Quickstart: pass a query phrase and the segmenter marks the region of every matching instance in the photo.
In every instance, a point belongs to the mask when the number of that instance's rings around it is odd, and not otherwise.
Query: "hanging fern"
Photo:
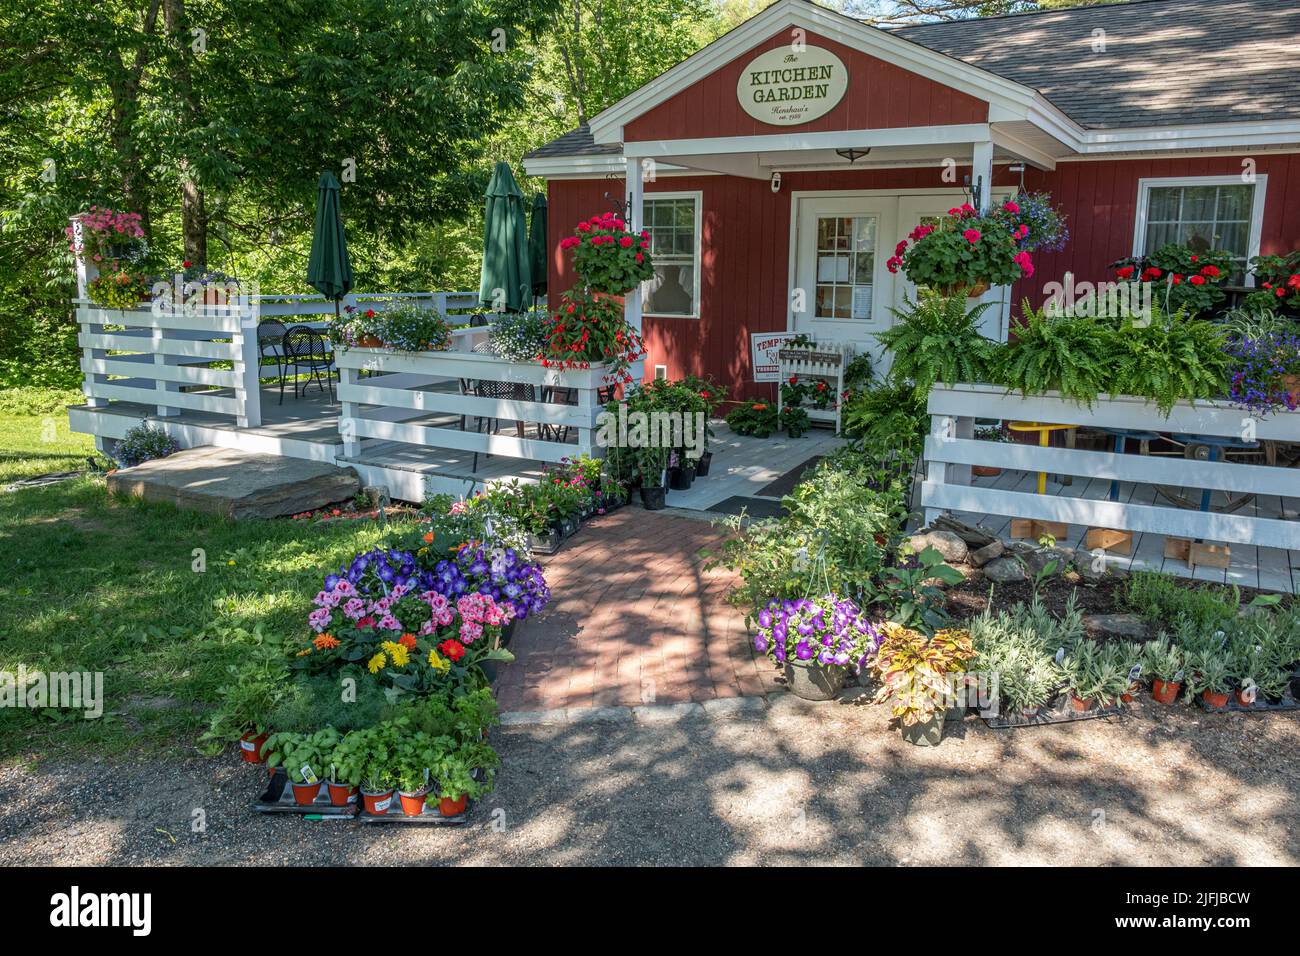
[[[979,333],[979,319],[991,305],[983,302],[967,312],[965,298],[946,297],[933,293],[922,293],[917,302],[905,300],[905,308],[891,310],[897,319],[895,326],[876,336],[882,345],[893,353],[893,363],[889,375],[889,382],[896,387],[911,386],[916,399],[923,401],[937,380],[949,384],[986,381],[1000,345]]]
[[[1114,338],[1117,345],[1113,368],[1112,392],[1146,398],[1154,403],[1166,417],[1178,401],[1221,396],[1227,392],[1230,357],[1225,350],[1226,334],[1223,328],[1204,321],[1191,319],[1182,311],[1169,315],[1156,309],[1149,323],[1144,325],[1127,321]]]
[[[1034,311],[1027,300],[1021,305],[1025,324],[1015,330],[1015,344],[1001,352],[995,381],[1027,396],[1055,390],[1063,396],[1090,407],[1100,392],[1111,390],[1114,355],[1114,331],[1106,322],[1091,318],[1051,317],[1044,311]]]

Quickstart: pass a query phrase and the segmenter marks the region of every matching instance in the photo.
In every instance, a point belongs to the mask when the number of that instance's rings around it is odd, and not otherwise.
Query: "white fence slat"
[[[589,369],[554,369],[535,364],[505,362],[493,355],[456,352],[405,353],[376,349],[355,348],[335,354],[338,367],[381,372],[410,372],[445,377],[576,388],[597,388],[604,385],[603,376],[609,369],[605,366],[594,366]]]
[[[441,391],[425,391],[349,382],[339,386],[340,400],[362,404],[403,408],[431,412],[530,422],[542,421],[549,424],[589,429],[594,426],[593,410],[583,410],[576,406],[521,400],[496,399]]]
[[[114,356],[107,359],[82,359],[81,365],[84,372],[106,374],[145,377],[163,381],[184,384],[231,388],[237,387],[241,377],[237,371],[184,365],[160,365],[147,363],[140,360],[149,356]]]
[[[1086,451],[1024,444],[930,437],[926,441],[926,460],[969,465],[977,464],[1032,471],[1186,487],[1266,494],[1300,495],[1300,469],[1223,462],[1195,461],[1189,459]]]
[[[1290,549],[1300,549],[1300,523],[1232,514],[1193,511],[1188,509],[1059,497],[926,481],[922,487],[927,507],[963,511],[984,512],[1076,524],[1226,542],[1246,543]]]
[[[181,357],[217,361],[234,361],[234,351],[232,343],[200,340],[185,340],[167,337],[155,344],[148,333],[93,333],[81,332],[78,337],[79,344],[87,348],[146,354],[159,350],[164,354]],[[124,358],[127,356],[111,356],[115,358]]]
[[[385,421],[362,418],[353,418],[350,425],[357,438],[371,438],[395,441],[429,447],[448,448],[463,451],[503,455],[517,458],[556,462],[567,456],[572,456],[576,449],[571,444],[530,439],[520,439],[513,436]]]
[[[170,392],[166,394],[166,404],[186,409],[230,415],[238,415],[240,403],[237,397],[185,392]],[[83,386],[89,396],[98,398],[113,399],[150,405],[158,405],[160,396],[156,388],[147,388],[119,385],[115,383],[86,382]]]

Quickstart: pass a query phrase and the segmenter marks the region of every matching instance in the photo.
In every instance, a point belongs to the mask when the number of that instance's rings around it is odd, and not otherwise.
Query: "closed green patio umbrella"
[[[533,199],[529,227],[529,257],[532,280],[532,292],[534,299],[546,296],[548,290],[547,203],[545,196],[541,193],[536,193]]]
[[[338,301],[352,289],[353,278],[340,211],[339,183],[332,173],[325,171],[321,175],[318,186],[318,197],[307,277],[308,283],[328,299],[334,300],[338,315]]]
[[[532,288],[524,198],[508,164],[501,162],[496,164],[485,196],[484,249],[480,289],[480,304],[494,311],[523,312],[531,304]]]

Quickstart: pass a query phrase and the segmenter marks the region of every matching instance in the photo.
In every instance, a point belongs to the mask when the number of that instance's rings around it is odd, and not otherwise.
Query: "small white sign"
[[[846,283],[849,279],[849,256],[835,256],[822,256],[818,258],[817,279],[818,283]]]
[[[873,289],[872,285],[858,285],[853,288],[851,316],[853,320],[868,321],[872,318]]]
[[[751,333],[751,347],[754,382],[779,382],[779,350],[788,342],[795,338],[798,333],[791,331],[769,332]]]

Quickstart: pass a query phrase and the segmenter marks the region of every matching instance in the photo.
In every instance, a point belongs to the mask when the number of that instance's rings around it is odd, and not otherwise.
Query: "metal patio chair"
[[[306,325],[298,325],[288,329],[284,336],[284,350],[286,366],[293,365],[295,399],[299,397],[297,377],[302,369],[310,373],[307,381],[302,384],[302,393],[305,397],[307,387],[315,380],[323,393],[327,382],[331,401],[334,401],[333,375],[335,370],[333,354],[329,349],[323,335]]]
[[[525,383],[515,383],[484,380],[459,379],[461,395],[472,395],[476,397],[520,401],[531,401],[533,397],[532,386]],[[474,416],[476,420],[476,431],[482,434],[486,425],[488,434],[495,434],[500,427],[501,419],[479,416]],[[472,352],[480,354],[493,354],[488,343],[482,343],[473,347]],[[517,436],[521,439],[525,437],[525,422],[515,421]],[[464,431],[468,415],[463,413],[460,417],[460,430]],[[474,451],[472,472],[476,472],[479,452]]]
[[[286,376],[286,368],[284,346],[285,326],[282,322],[272,319],[264,319],[259,322],[256,330],[258,346],[258,361],[259,379],[261,367],[269,363],[276,366],[280,393],[280,404],[283,404],[283,388]]]

